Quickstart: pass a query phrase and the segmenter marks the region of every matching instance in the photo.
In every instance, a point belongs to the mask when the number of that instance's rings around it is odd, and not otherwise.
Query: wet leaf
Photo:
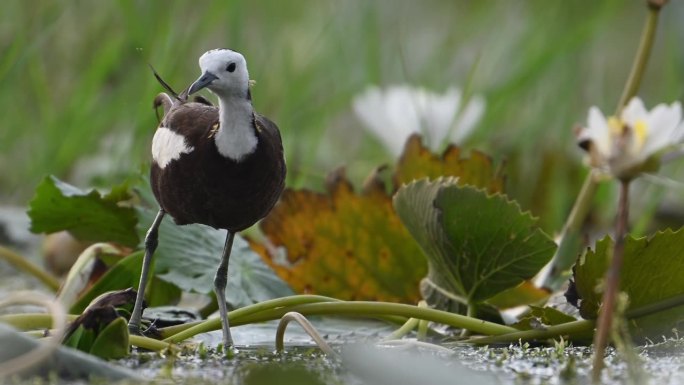
[[[394,178],[397,187],[415,180],[426,178],[433,179],[445,176],[453,176],[458,177],[458,184],[477,186],[491,193],[503,191],[505,182],[502,165],[495,166],[491,158],[484,153],[474,150],[470,151],[468,157],[463,157],[460,148],[454,145],[449,145],[440,156],[433,153],[426,147],[422,143],[420,135],[414,134],[408,138],[401,156],[396,167]]]
[[[680,229],[675,232],[668,230],[657,233],[651,238],[639,238],[627,237],[624,250],[624,261],[621,274],[621,290],[629,296],[629,309],[634,309],[658,302],[684,293],[684,282],[681,278],[681,273],[684,269],[684,230]],[[583,318],[595,319],[601,302],[601,294],[598,289],[602,283],[613,248],[613,241],[609,236],[597,242],[594,250],[589,250],[580,259],[576,266],[574,276],[576,289],[580,299],[580,312]],[[637,338],[642,337],[660,338],[663,334],[669,333],[673,327],[677,327],[684,319],[684,307],[679,307],[637,319],[630,323]]]
[[[159,232],[159,245],[155,253],[154,260],[156,277],[174,285],[185,291],[208,294],[213,293],[214,276],[219,264],[225,240],[226,231],[200,225],[191,225],[179,226],[173,223],[172,217],[167,216],[162,222]],[[290,295],[292,291],[250,248],[246,241],[236,234],[229,263],[229,276],[226,291],[227,301],[235,307],[240,307],[265,300]],[[139,208],[141,226],[139,230],[143,235],[157,213],[151,210]]]
[[[68,231],[76,238],[83,241],[100,242],[114,242],[125,246],[134,247],[138,245],[139,241],[135,228],[137,221],[136,213],[132,208],[119,205],[119,202],[130,198],[125,185],[115,186],[110,193],[103,196],[95,190],[84,191],[59,180],[53,176],[48,176],[39,185],[33,198],[30,202],[28,214],[31,219],[31,231],[37,233],[51,233],[64,230]]]
[[[424,179],[405,186],[398,191],[394,199],[394,205],[402,221],[421,246],[427,256],[429,267],[428,279],[436,286],[463,299],[468,304],[479,303],[520,284],[535,275],[550,259],[556,247],[553,241],[536,226],[536,220],[528,213],[523,213],[518,205],[499,194],[490,195],[473,187],[459,187],[454,179],[441,179],[430,181]]]
[[[357,194],[342,172],[330,178],[326,194],[305,190],[286,190],[277,206],[261,224],[261,228],[272,243],[270,250],[258,245],[253,245],[281,277],[291,284],[295,291],[334,296],[343,299],[371,299],[391,301],[415,302],[419,299],[418,284],[426,272],[424,260],[418,247],[401,224],[391,205],[391,199],[380,184],[368,183],[365,191]],[[282,248],[283,255],[279,255],[275,248]]]

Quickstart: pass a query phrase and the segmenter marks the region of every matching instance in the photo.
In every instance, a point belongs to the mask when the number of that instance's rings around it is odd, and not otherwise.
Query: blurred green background
[[[0,20],[0,205],[25,205],[41,177],[50,173],[84,187],[92,185],[105,187],[145,168],[150,159],[149,148],[156,123],[151,101],[161,89],[146,66],[151,62],[170,84],[181,90],[198,76],[197,57],[210,48],[227,47],[243,52],[248,61],[251,77],[258,82],[253,91],[256,109],[276,121],[281,128],[289,167],[288,186],[320,189],[328,171],[343,164],[354,182],[360,182],[376,165],[393,162],[390,154],[363,127],[351,110],[351,99],[370,85],[411,84],[442,92],[452,84],[486,97],[486,114],[464,146],[485,151],[507,164],[509,193],[542,219],[547,231],[559,230],[586,173],[573,138],[572,126],[584,123],[589,106],[596,105],[609,114],[613,112],[632,62],[646,15],[645,1],[544,1],[356,0],[158,1],[140,0],[88,1],[4,0]],[[664,9],[652,58],[640,95],[648,107],[684,97],[684,2],[675,0]],[[682,192],[645,181],[635,202],[654,213],[672,193],[681,202]],[[682,168],[674,165],[661,172],[664,177],[682,181]],[[602,202],[613,202],[610,185],[601,190]]]

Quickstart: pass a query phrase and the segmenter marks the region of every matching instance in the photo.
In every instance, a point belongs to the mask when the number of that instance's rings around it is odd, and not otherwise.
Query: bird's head
[[[188,90],[188,94],[192,94],[204,88],[207,88],[219,97],[226,96],[247,96],[249,85],[249,76],[245,58],[238,52],[228,49],[215,49],[205,52],[199,59],[199,64],[202,74],[199,79],[192,84]]]

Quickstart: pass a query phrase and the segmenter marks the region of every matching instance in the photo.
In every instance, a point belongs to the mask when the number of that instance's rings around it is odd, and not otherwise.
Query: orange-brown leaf
[[[486,189],[489,193],[503,192],[505,182],[502,167],[495,167],[491,158],[485,154],[476,150],[470,151],[470,157],[462,157],[460,148],[450,144],[440,156],[432,153],[427,147],[423,146],[420,135],[414,134],[406,142],[403,153],[399,160],[395,171],[394,180],[396,187],[427,177],[431,179],[435,179],[441,176],[457,176],[459,185],[471,185]]]
[[[289,283],[295,291],[334,296],[341,299],[358,299],[409,302],[416,302],[419,298],[419,282],[427,271],[427,265],[420,249],[408,233],[393,210],[391,199],[380,182],[368,183],[362,193],[356,193],[342,171],[338,171],[329,178],[327,195],[306,190],[286,189],[279,203],[267,218],[261,222],[261,228],[275,247],[283,246],[287,252],[287,263],[279,263],[273,253],[273,247],[253,246],[278,275]]]

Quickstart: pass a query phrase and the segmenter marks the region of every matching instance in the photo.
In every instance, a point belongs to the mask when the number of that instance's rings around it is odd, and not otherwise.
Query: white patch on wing
[[[165,168],[171,161],[179,159],[182,154],[191,152],[195,149],[187,144],[185,138],[181,135],[165,127],[159,127],[156,131],[152,143],[152,155],[154,160],[161,169]]]

